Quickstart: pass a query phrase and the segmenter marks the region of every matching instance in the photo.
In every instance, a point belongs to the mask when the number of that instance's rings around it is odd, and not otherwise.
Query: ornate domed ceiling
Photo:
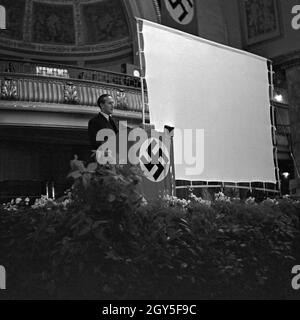
[[[6,10],[7,30],[0,30],[0,56],[50,61],[94,67],[107,67],[116,66],[122,63],[138,63],[136,54],[137,48],[135,16],[156,22],[160,22],[160,0],[0,0],[0,5],[4,6]],[[221,10],[219,0],[197,0],[197,10],[199,35],[205,38],[226,44],[226,27]]]
[[[105,59],[106,56],[115,57],[128,55],[132,54],[133,29],[131,20],[134,20],[126,1],[120,0],[0,0],[0,4],[6,8],[7,16],[7,29],[0,32],[0,46],[5,49],[12,48],[20,54],[39,56],[48,56],[59,57],[68,56],[69,59],[82,56],[97,56],[98,59]]]

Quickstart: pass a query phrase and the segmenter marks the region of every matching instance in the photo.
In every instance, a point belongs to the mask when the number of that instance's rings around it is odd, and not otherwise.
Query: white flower
[[[55,200],[49,198],[45,195],[42,195],[41,198],[35,200],[35,203],[30,207],[33,209],[43,208],[49,206],[55,206],[59,205],[55,202]]]
[[[218,192],[220,193],[216,193],[215,196],[215,201],[220,201],[231,202],[230,197],[225,196],[223,192]]]
[[[275,199],[267,198],[267,199],[262,202],[262,203],[267,204],[273,204],[278,205],[278,201]]]
[[[65,199],[62,203],[63,209],[66,210],[67,210],[67,206],[72,202],[71,199]]]
[[[147,206],[148,203],[146,199],[143,197],[141,201],[141,206]]]
[[[192,193],[190,196],[192,202],[195,202],[203,205],[210,206],[211,206],[211,201],[202,199],[201,197],[198,197]]]
[[[190,200],[180,199],[174,196],[166,195],[164,195],[163,200],[164,201],[165,201],[168,206],[179,207],[186,209],[186,208],[191,202]]]
[[[255,204],[255,198],[253,197],[249,197],[245,200],[245,204],[249,205],[254,204]]]

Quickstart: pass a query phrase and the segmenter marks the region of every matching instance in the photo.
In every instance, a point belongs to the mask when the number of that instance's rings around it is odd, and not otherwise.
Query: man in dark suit
[[[118,135],[118,128],[111,115],[113,112],[114,104],[114,100],[111,95],[107,94],[103,94],[98,98],[97,103],[100,109],[99,114],[90,120],[88,124],[88,133],[91,146],[94,151],[104,142],[96,141],[96,137],[99,130],[104,129],[109,129],[113,130]]]

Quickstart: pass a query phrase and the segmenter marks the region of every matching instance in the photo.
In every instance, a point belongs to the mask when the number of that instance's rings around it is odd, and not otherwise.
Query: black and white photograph
[[[148,316],[200,317],[202,300],[300,300],[300,2],[290,0],[0,0],[0,300],[86,300],[96,302],[88,308],[92,319],[133,318]],[[79,302],[71,311],[76,315],[81,306]]]

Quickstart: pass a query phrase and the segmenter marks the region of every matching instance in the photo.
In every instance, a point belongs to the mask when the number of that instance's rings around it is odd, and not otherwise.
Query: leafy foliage
[[[145,203],[140,191],[140,173],[135,166],[100,166],[92,164],[70,175],[76,179],[69,195],[55,203],[44,200],[36,203],[33,207],[23,206],[16,210],[8,210],[4,206],[0,212],[0,261],[8,272],[7,298],[46,298],[67,299],[71,298],[94,299],[155,299],[284,298],[294,297],[290,285],[290,272],[293,265],[297,264],[299,243],[299,224],[300,204],[289,199],[267,200],[259,204],[253,201],[240,202],[237,198],[233,201],[219,194],[212,203],[192,196],[187,202],[173,197],[166,197],[153,203]]]

